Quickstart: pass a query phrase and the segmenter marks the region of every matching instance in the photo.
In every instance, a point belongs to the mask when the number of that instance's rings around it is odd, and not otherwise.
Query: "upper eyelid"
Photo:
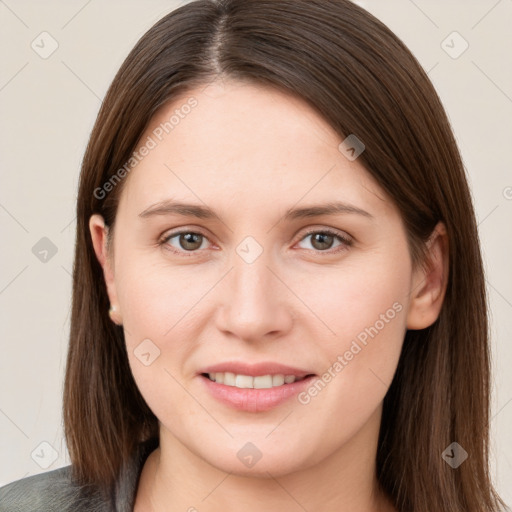
[[[164,232],[159,238],[159,240],[164,241],[164,242],[169,239],[181,234],[186,234],[191,233],[198,234],[206,238],[211,242],[213,243],[210,238],[209,236],[204,233],[199,229],[195,228],[194,229],[188,228],[180,229],[182,228],[177,228],[176,227],[177,231]]]

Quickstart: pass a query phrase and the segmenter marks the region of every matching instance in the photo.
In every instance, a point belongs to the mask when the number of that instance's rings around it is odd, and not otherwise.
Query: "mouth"
[[[248,412],[261,412],[268,411],[286,402],[306,388],[317,376],[316,374],[300,369],[275,363],[267,363],[251,364],[231,362],[203,368],[198,375],[205,387],[206,392],[221,403],[233,409]]]

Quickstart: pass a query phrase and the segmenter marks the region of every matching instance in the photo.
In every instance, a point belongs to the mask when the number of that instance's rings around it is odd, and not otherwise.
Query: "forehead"
[[[198,200],[208,203],[228,203],[248,209],[269,208],[276,204],[292,204],[304,198],[308,200],[345,198],[354,201],[383,203],[384,193],[362,165],[345,157],[338,148],[342,139],[314,109],[301,99],[273,88],[247,83],[230,81],[213,83],[206,87],[201,87],[175,98],[154,116],[142,137],[140,147],[149,143],[152,147],[129,174],[120,202],[135,203],[139,208],[169,198]]]

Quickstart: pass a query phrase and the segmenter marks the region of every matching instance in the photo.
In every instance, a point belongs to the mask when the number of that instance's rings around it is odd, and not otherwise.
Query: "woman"
[[[71,466],[16,482],[0,490],[3,510],[152,510],[227,511],[231,510],[442,511],[498,511],[506,507],[492,487],[488,471],[489,361],[485,288],[475,217],[463,166],[445,113],[432,86],[418,62],[390,30],[365,11],[347,1],[201,0],[185,5],[163,18],[142,37],[119,70],[102,105],[83,161],[78,201],[71,333],[64,392],[64,421]]]

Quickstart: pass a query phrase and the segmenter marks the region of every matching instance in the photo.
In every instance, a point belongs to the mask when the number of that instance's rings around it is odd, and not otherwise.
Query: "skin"
[[[205,512],[238,510],[363,512],[395,510],[376,484],[375,461],[383,401],[397,366],[406,329],[424,329],[437,319],[444,299],[448,270],[448,243],[443,223],[435,228],[429,248],[431,263],[427,268],[413,268],[400,212],[358,160],[350,161],[337,149],[343,139],[310,107],[300,99],[269,88],[241,82],[218,80],[205,89],[198,89],[173,101],[156,114],[141,141],[193,95],[199,104],[131,171],[122,190],[110,252],[106,247],[107,230],[100,215],[90,217],[90,230],[97,257],[102,264],[115,322],[123,325],[131,370],[139,389],[160,423],[160,446],[146,460],[138,487],[135,511],[187,510]],[[266,412],[241,412],[219,402],[207,392],[197,372],[205,366],[230,360],[253,362],[274,361],[302,368],[321,377],[351,346],[352,341],[366,328],[375,324],[395,303],[402,307],[307,405],[294,398]],[[143,218],[138,214],[167,198],[208,206],[220,214],[222,221],[162,214]],[[282,221],[286,209],[328,202],[341,201],[369,212],[373,217],[350,213]],[[237,246],[249,235],[264,249],[261,255],[250,265],[236,253]],[[147,338],[160,349],[160,356],[146,367],[133,352]],[[240,462],[236,454],[248,441],[254,444],[263,456],[251,469]],[[191,252],[178,236],[159,244],[160,238],[177,230],[202,234]],[[335,237],[324,241],[306,233],[313,227],[317,233],[328,227],[353,240],[349,246]]]

